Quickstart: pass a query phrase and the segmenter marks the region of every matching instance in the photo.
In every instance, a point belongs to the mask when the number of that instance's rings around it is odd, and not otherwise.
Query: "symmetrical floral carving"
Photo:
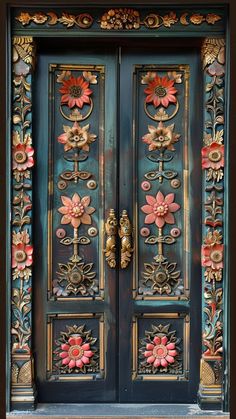
[[[32,100],[31,73],[34,66],[34,45],[32,37],[14,37],[12,42],[13,52],[13,87],[12,110],[12,205],[13,212],[12,225],[12,322],[11,330],[12,338],[11,352],[12,354],[12,394],[16,395],[21,398],[20,394],[26,385],[33,391],[33,364],[31,343],[32,327],[31,308],[32,310],[32,275],[33,249],[31,233],[32,190],[32,169],[34,165],[34,150],[32,144],[32,119],[31,114]],[[28,397],[24,395],[24,401]]]
[[[133,9],[127,8],[120,8],[118,9],[111,9],[104,13],[102,17],[101,18],[101,24],[100,22],[101,29],[114,30],[120,30],[124,29],[128,30],[135,29],[139,29],[140,27],[140,16],[139,11]]]
[[[86,330],[86,325],[75,326],[67,326],[67,331],[60,331],[60,337],[55,341],[56,347],[54,351],[55,355],[53,369],[56,374],[81,374],[94,373],[99,371],[99,359],[98,350],[95,345],[97,338],[92,337],[92,333],[91,330]]]
[[[105,223],[106,244],[104,251],[107,263],[111,268],[115,268],[116,266],[116,238],[118,229],[117,225],[118,225],[114,209],[110,209],[108,218],[107,219]]]
[[[170,330],[170,324],[164,325],[159,324],[158,326],[154,325],[151,325],[152,331],[145,331],[145,338],[141,339],[139,353],[140,351],[138,370],[140,374],[181,374],[183,367],[181,357],[180,358],[181,349],[179,345],[181,341],[176,335],[176,332]]]
[[[221,363],[223,348],[223,314],[222,310],[223,292],[224,244],[223,230],[217,229],[223,225],[223,214],[224,206],[223,191],[224,185],[223,181],[224,177],[224,81],[225,43],[225,39],[217,39],[209,38],[204,41],[202,48],[202,57],[205,79],[205,108],[206,112],[205,129],[203,141],[202,156],[202,168],[204,172],[203,185],[205,192],[205,201],[203,209],[203,235],[202,256],[203,278],[204,282],[203,301],[204,306],[203,333],[202,337],[203,343],[201,376],[201,385],[200,389],[204,394],[204,387],[211,387],[212,383],[209,384],[205,375],[206,370],[216,375],[217,364]],[[218,374],[219,378],[212,379],[213,384],[221,385],[222,375]]]
[[[88,29],[93,23],[93,19],[91,15],[87,13],[83,13],[78,15],[69,14],[63,12],[59,18],[55,12],[51,11],[47,13],[39,12],[35,13],[21,12],[15,19],[20,22],[23,26],[27,25],[33,22],[40,25],[46,23],[51,26],[60,23],[69,28],[74,27],[72,26],[77,26],[81,29]]]
[[[122,269],[126,268],[130,262],[131,261],[131,257],[134,250],[132,244],[132,234],[133,236],[132,226],[130,221],[126,210],[123,210],[122,213],[120,220],[119,236],[121,240],[121,260],[120,264]]]

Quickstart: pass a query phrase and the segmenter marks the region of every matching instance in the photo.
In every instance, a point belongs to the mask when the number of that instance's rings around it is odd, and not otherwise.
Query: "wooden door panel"
[[[122,152],[120,163],[120,205],[127,210],[134,227],[134,249],[132,262],[126,270],[120,270],[120,327],[121,331],[120,348],[120,397],[122,401],[155,402],[158,393],[158,402],[191,402],[196,401],[198,379],[196,365],[198,365],[200,353],[200,290],[199,256],[196,252],[196,244],[200,245],[200,208],[201,196],[199,167],[201,163],[195,159],[195,151],[200,143],[199,137],[201,129],[198,88],[201,82],[197,77],[197,69],[201,60],[187,49],[183,54],[168,50],[137,51],[128,49],[122,53],[121,78],[121,101],[120,114],[121,124],[120,145]],[[124,299],[126,306],[122,309]]]
[[[116,104],[109,95],[111,88],[116,96],[116,56],[110,52],[95,53],[79,50],[73,53],[60,55],[39,55],[36,85],[38,115],[36,131],[38,152],[35,201],[37,210],[37,223],[35,227],[35,240],[39,251],[36,258],[36,281],[40,285],[36,290],[36,308],[35,312],[36,336],[35,340],[37,377],[40,402],[61,402],[116,401],[116,370],[115,366],[116,324],[115,276],[116,272],[108,267],[104,258],[104,241],[103,220],[108,216],[109,208],[116,208],[116,166],[115,162],[116,142]]]

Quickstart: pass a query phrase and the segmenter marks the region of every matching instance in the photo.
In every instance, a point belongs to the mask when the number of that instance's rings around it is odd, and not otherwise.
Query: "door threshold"
[[[221,418],[230,419],[229,413],[225,413],[220,411],[202,411],[197,404],[120,404],[116,403],[112,404],[45,404],[37,404],[35,411],[13,411],[7,414],[7,418],[22,419],[41,419],[67,419],[71,418],[76,419],[110,419],[119,418],[126,419],[130,418],[135,419],[144,418],[153,419],[176,418],[181,419],[189,417],[193,419],[197,418],[206,419],[213,419],[223,417]]]

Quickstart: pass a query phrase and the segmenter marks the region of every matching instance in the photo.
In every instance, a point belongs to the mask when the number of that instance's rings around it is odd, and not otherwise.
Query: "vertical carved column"
[[[32,269],[33,257],[32,234],[32,169],[34,165],[34,150],[32,146],[32,73],[34,66],[35,49],[32,37],[14,37],[12,44],[12,93],[12,213],[12,296],[11,339],[11,401],[13,409],[30,409],[34,407],[35,397],[33,356],[32,351]]]
[[[222,375],[223,337],[223,287],[224,283],[223,264],[224,239],[223,234],[224,206],[224,90],[225,39],[206,38],[202,46],[202,57],[204,76],[204,131],[202,153],[203,185],[203,222],[202,263],[202,286],[203,292],[202,305],[202,351],[200,371],[199,401],[201,408],[221,408],[222,402]]]

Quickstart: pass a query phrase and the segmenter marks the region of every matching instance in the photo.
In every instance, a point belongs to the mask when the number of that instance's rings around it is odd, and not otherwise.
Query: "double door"
[[[116,402],[187,403],[196,401],[201,341],[200,294],[200,205],[201,199],[199,154],[201,126],[200,92],[198,74],[200,58],[190,50],[153,47],[147,48],[113,46],[95,47],[39,51],[34,93],[37,118],[34,122],[37,161],[34,180],[36,186],[34,238],[36,247],[35,270],[34,342],[38,396],[40,402]]]

